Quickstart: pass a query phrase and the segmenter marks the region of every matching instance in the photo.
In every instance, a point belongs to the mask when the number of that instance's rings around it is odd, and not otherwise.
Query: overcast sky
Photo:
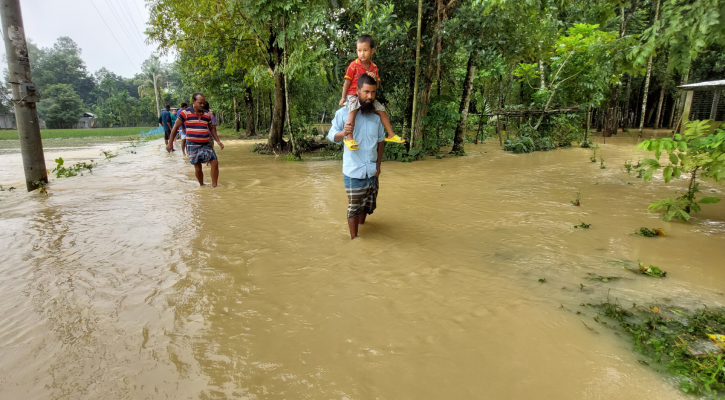
[[[51,47],[59,36],[70,36],[82,50],[82,56],[90,73],[104,67],[124,77],[131,77],[140,70],[141,63],[156,51],[156,45],[145,45],[146,38],[144,32],[149,13],[145,7],[144,0],[20,0],[22,10],[26,36],[40,47]],[[5,53],[5,47],[0,45],[1,53]]]

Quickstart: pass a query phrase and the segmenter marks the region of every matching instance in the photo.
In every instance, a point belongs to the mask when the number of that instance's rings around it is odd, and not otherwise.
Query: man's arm
[[[173,145],[177,132],[180,127],[182,123],[181,119],[177,119],[177,120],[172,130],[170,135],[169,142],[167,145],[167,151],[170,152],[173,147]]]
[[[352,133],[352,130],[350,126],[344,123],[341,118],[336,115],[332,121],[332,125],[328,134],[328,138],[329,140],[339,144],[342,140],[348,133]]]
[[[383,154],[385,143],[384,141],[378,143],[377,150],[377,151],[376,172],[375,177],[379,177],[379,176],[381,172],[381,165]]]
[[[224,150],[224,146],[223,144],[220,140],[217,133],[216,126],[212,125],[210,125],[210,133],[213,139],[220,145],[220,149]]]

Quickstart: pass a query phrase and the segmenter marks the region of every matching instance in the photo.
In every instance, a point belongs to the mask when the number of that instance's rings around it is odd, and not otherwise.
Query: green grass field
[[[122,128],[105,128],[83,129],[51,129],[41,130],[41,137],[44,139],[69,138],[104,137],[130,137],[138,135],[142,131],[147,131],[155,127],[126,127]],[[0,140],[18,140],[18,135],[17,130],[2,130],[0,133]]]

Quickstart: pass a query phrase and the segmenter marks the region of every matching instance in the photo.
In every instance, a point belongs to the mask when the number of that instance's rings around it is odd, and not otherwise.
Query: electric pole
[[[1,27],[4,39],[8,66],[9,81],[12,87],[12,100],[17,124],[27,190],[32,191],[38,188],[37,181],[48,182],[36,105],[39,100],[37,90],[31,79],[31,72],[23,23],[19,0],[0,0]]]

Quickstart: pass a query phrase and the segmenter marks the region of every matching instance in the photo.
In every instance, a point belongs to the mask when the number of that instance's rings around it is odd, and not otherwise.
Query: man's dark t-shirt
[[[171,131],[171,115],[169,111],[167,110],[163,110],[160,115],[160,121],[165,131]]]

